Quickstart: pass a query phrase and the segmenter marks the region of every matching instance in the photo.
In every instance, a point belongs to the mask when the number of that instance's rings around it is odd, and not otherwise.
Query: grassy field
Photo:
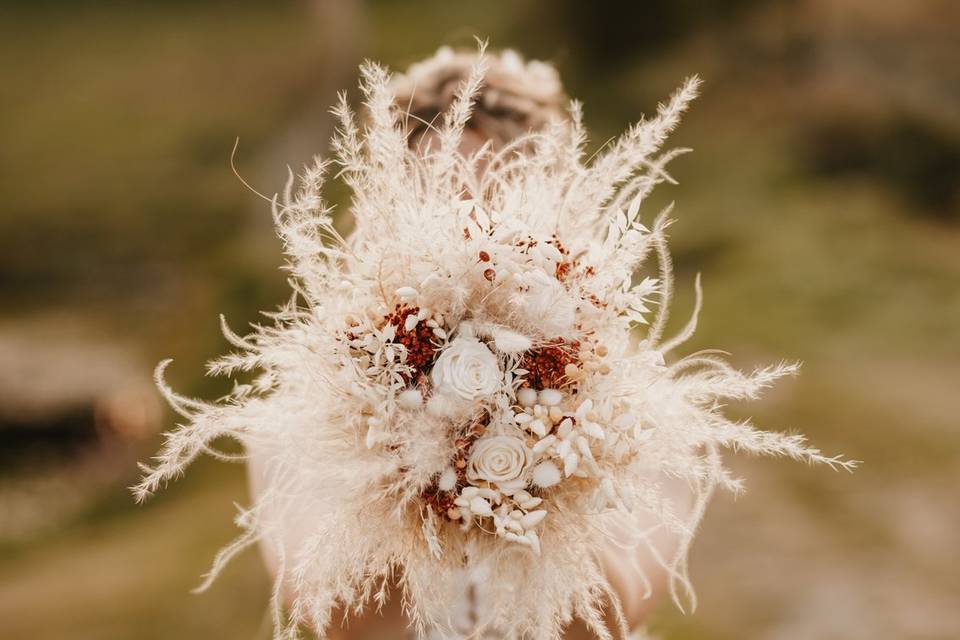
[[[689,348],[724,347],[743,368],[785,358],[805,361],[801,378],[783,383],[760,404],[732,409],[768,427],[801,430],[822,448],[865,461],[853,476],[781,461],[734,458],[731,465],[749,479],[746,496],[716,498],[692,555],[692,572],[702,604],[693,616],[662,605],[650,625],[666,638],[947,638],[960,629],[960,583],[955,568],[960,471],[960,170],[956,165],[960,81],[944,62],[960,54],[951,34],[960,25],[948,4],[922,3],[910,9],[882,3],[870,11],[851,2],[751,3],[727,21],[694,24],[656,48],[638,45],[613,60],[592,55],[586,35],[570,32],[570,14],[533,2],[453,9],[448,3],[346,3],[334,12],[298,4],[162,4],[123,8],[51,3],[2,9],[0,113],[0,285],[2,334],[30,336],[50,332],[123,345],[142,365],[145,377],[159,357],[177,358],[169,378],[176,387],[207,397],[223,391],[223,383],[202,377],[202,361],[227,347],[218,336],[217,313],[225,312],[237,328],[286,298],[278,244],[270,232],[268,211],[231,175],[228,160],[235,137],[240,137],[239,169],[258,189],[276,190],[286,166],[325,149],[326,107],[339,85],[353,86],[352,67],[361,55],[402,66],[450,39],[465,44],[474,32],[557,61],[601,141],[652,107],[689,73],[702,73],[706,88],[674,142],[696,149],[672,167],[680,186],[663,189],[648,208],[675,199],[677,223],[671,230],[679,283],[675,323],[690,309],[694,273],[703,271],[706,303],[699,333]],[[257,638],[266,634],[267,580],[255,553],[246,554],[204,595],[190,595],[217,548],[232,537],[233,503],[247,500],[242,468],[204,462],[187,478],[143,508],[134,506],[124,487],[136,477],[133,466],[95,494],[81,511],[34,535],[0,544],[0,638],[50,639]],[[859,164],[841,171],[824,150],[824,131],[866,131]],[[893,135],[905,121],[936,133],[934,147]],[[917,197],[955,179],[952,199]],[[852,150],[857,136],[827,138],[826,149]],[[18,468],[0,475],[0,485],[21,474],[53,472]]]

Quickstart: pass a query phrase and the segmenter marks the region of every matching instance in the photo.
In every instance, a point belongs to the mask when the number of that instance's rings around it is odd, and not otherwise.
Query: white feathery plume
[[[688,79],[652,119],[639,122],[590,162],[584,162],[585,137],[580,103],[572,103],[569,116],[496,151],[489,145],[465,157],[458,147],[488,63],[482,51],[438,130],[438,142],[425,152],[411,150],[386,69],[372,63],[363,64],[361,88],[369,115],[362,129],[342,93],[333,112],[339,121],[331,161],[318,159],[271,202],[295,294],[266,324],[240,337],[221,318],[224,335],[235,351],[210,363],[209,372],[226,375],[257,370],[258,376],[217,403],[177,395],[162,379],[169,360],[157,366],[157,385],[184,422],[171,432],[135,492],[140,501],[177,476],[202,452],[220,456],[210,444],[222,435],[237,439],[249,453],[256,500],[236,518],[243,533],[217,556],[203,588],[238,551],[260,542],[276,560],[273,597],[275,638],[294,638],[302,625],[323,634],[337,608],[353,612],[382,605],[392,582],[399,585],[411,623],[422,637],[431,629],[449,629],[464,571],[483,573],[485,609],[477,625],[508,638],[554,638],[577,616],[601,638],[611,638],[600,608],[611,601],[622,632],[626,626],[618,600],[597,558],[614,521],[623,522],[630,539],[616,543],[629,552],[645,546],[668,572],[676,604],[696,604],[687,569],[687,550],[714,489],[742,487],[722,465],[721,449],[784,456],[850,470],[856,463],[824,455],[796,435],[762,431],[722,416],[722,399],[752,399],[778,378],[798,371],[789,363],[741,374],[711,350],[673,359],[671,354],[693,334],[703,298],[698,275],[695,314],[677,336],[664,339],[673,278],[666,238],[670,208],[644,226],[640,207],[654,185],[670,179],[664,166],[681,151],[660,151],[700,86],[697,78]],[[337,231],[321,189],[332,165],[351,190],[355,231],[346,240]],[[665,477],[685,481],[695,492],[691,509],[675,504],[663,487]],[[656,529],[670,530],[681,541],[677,553],[665,558],[649,541]],[[658,260],[658,278],[636,277],[650,255]]]

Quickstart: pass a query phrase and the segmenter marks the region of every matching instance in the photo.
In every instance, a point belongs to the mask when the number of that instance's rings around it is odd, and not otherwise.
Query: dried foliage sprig
[[[695,598],[686,575],[686,551],[715,488],[741,489],[722,463],[723,448],[783,456],[850,469],[855,465],[806,445],[801,436],[761,431],[723,416],[724,399],[752,399],[779,377],[796,373],[796,365],[782,364],[742,374],[712,351],[674,359],[670,354],[693,334],[701,304],[698,277],[695,315],[676,337],[663,339],[673,283],[666,237],[669,209],[644,225],[640,206],[655,185],[671,180],[664,166],[681,151],[661,149],[700,86],[692,77],[650,118],[635,125],[590,162],[583,162],[585,138],[580,105],[572,103],[569,115],[496,150],[490,144],[464,156],[458,149],[489,60],[482,50],[435,131],[437,144],[410,149],[405,115],[386,70],[372,62],[363,66],[361,88],[370,117],[363,128],[341,95],[333,163],[320,159],[272,201],[275,223],[286,253],[294,295],[265,325],[242,337],[222,327],[237,351],[210,363],[211,373],[259,372],[252,384],[238,385],[228,399],[211,403],[185,398],[163,383],[164,361],[157,369],[158,386],[183,420],[134,491],[141,500],[179,474],[222,435],[237,439],[256,456],[257,497],[236,520],[244,533],[216,557],[210,580],[235,553],[259,541],[277,560],[274,605],[277,638],[294,638],[300,625],[323,632],[337,608],[353,611],[381,605],[393,580],[399,583],[410,619],[419,633],[451,627],[464,568],[486,575],[485,608],[478,625],[508,637],[555,638],[576,615],[602,638],[610,638],[600,608],[608,601],[620,607],[596,557],[614,523],[633,533],[626,548],[650,546],[650,519],[682,541],[673,557],[655,556],[668,571],[677,603]],[[351,189],[355,232],[343,239],[320,190],[331,166]],[[692,509],[678,509],[662,486],[665,478],[683,479],[696,495]],[[659,264],[658,278],[636,276],[650,256]]]

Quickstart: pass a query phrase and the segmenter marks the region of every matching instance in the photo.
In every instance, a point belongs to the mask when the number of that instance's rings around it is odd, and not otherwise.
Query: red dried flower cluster
[[[567,342],[558,338],[550,344],[525,352],[520,361],[519,366],[529,372],[525,376],[524,385],[539,390],[550,388],[558,388],[568,382],[566,375],[566,367],[570,364],[579,365],[579,353],[580,345],[579,341]]]
[[[423,500],[435,513],[450,520],[448,513],[457,507],[454,502],[458,495],[458,491],[441,491],[435,482],[420,495]]]
[[[455,440],[456,452],[453,459],[453,466],[457,475],[457,483],[452,491],[440,491],[436,480],[422,492],[421,497],[437,514],[452,520],[457,519],[449,517],[451,510],[456,508],[454,501],[463,487],[467,485],[466,469],[470,451],[473,445],[486,431],[486,424],[489,420],[489,415],[485,415],[481,418],[475,420],[467,429],[464,434]]]
[[[437,349],[433,341],[435,337],[431,328],[422,320],[410,331],[405,331],[405,323],[408,316],[415,315],[419,312],[419,308],[398,305],[386,318],[387,322],[397,327],[393,343],[401,344],[406,348],[407,354],[406,364],[412,368],[414,372],[410,378],[415,380],[428,373],[435,359]]]

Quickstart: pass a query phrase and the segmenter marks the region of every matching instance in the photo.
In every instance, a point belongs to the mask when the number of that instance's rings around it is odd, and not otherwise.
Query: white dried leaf
[[[520,522],[520,526],[525,530],[529,530],[536,526],[547,516],[547,510],[537,510],[529,512],[521,517]]]
[[[416,315],[411,313],[406,318],[404,322],[404,328],[405,332],[409,332],[413,331],[416,327],[418,325],[419,321]]]
[[[490,332],[497,350],[502,353],[511,354],[516,354],[521,353],[530,349],[532,345],[531,339],[524,335],[512,330],[500,327],[495,327]]]
[[[578,454],[573,452],[569,452],[563,457],[564,469],[564,475],[569,477],[575,473],[578,469],[580,458]]]
[[[470,510],[477,515],[482,516],[488,516],[492,514],[492,510],[491,506],[487,500],[481,497],[475,497],[470,502]]]

